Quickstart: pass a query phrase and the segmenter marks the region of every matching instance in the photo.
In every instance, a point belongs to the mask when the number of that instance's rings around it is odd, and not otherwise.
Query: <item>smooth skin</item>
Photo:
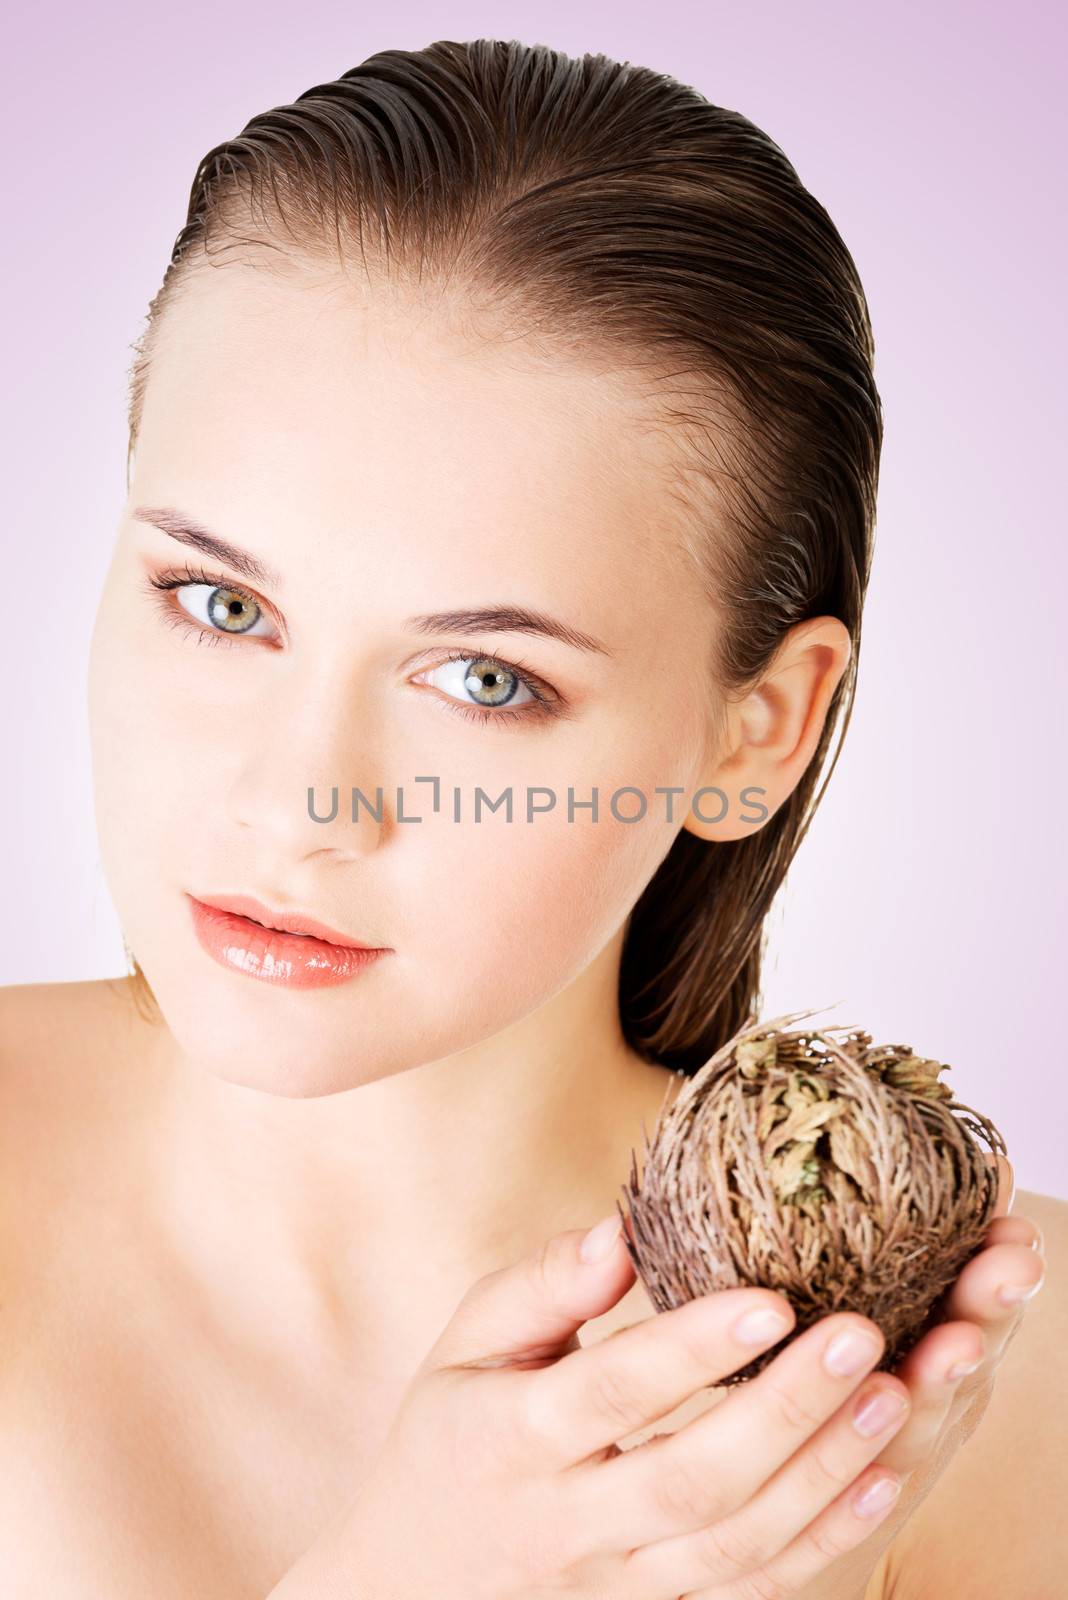
[[[1002,1280],[1034,1287],[1044,1269],[1036,1230],[1026,1219],[1004,1215],[1008,1199],[1002,1187],[988,1244],[961,1274],[946,1301],[946,1313],[962,1319],[932,1329],[893,1373],[870,1374],[884,1352],[884,1338],[871,1320],[848,1313],[823,1318],[786,1347],[766,1368],[699,1418],[625,1451],[618,1444],[787,1335],[796,1318],[783,1295],[739,1289],[703,1297],[624,1329],[590,1347],[575,1348],[576,1331],[633,1283],[633,1266],[618,1237],[598,1262],[582,1262],[582,1233],[558,1234],[540,1253],[475,1285],[420,1368],[380,1458],[357,1497],[272,1593],[269,1600],[334,1600],[368,1594],[385,1600],[432,1591],[447,1600],[529,1600],[551,1593],[630,1600],[776,1600],[781,1594],[861,1595],[876,1558],[858,1549],[894,1501],[859,1515],[856,1502],[882,1480],[902,1486],[946,1439],[961,1410],[961,1380],[947,1378],[948,1368],[971,1350],[973,1389],[988,1384],[1023,1315],[996,1303]],[[744,1344],[739,1336],[743,1319],[760,1310],[783,1312],[787,1325]],[[827,1353],[841,1350],[843,1334],[852,1336],[851,1371],[836,1370]],[[972,1305],[977,1326],[957,1306]]]
[[[542,1291],[537,1354],[549,1399],[550,1366],[644,1307],[620,1255],[577,1303],[557,1304],[542,1261],[548,1240],[577,1234],[614,1207],[630,1158],[675,1079],[630,1050],[618,1026],[618,966],[628,914],[682,826],[710,844],[753,831],[736,804],[720,823],[681,809],[674,824],[631,825],[560,806],[535,824],[418,808],[421,824],[399,825],[392,795],[426,773],[468,794],[539,785],[582,800],[617,787],[759,789],[772,816],[807,769],[850,649],[838,618],[813,618],[790,631],[763,682],[728,702],[708,679],[709,644],[720,621],[684,555],[666,482],[670,443],[649,421],[651,402],[613,362],[583,364],[460,308],[301,273],[272,275],[226,258],[169,308],[153,360],[133,474],[93,633],[88,692],[100,857],[121,925],[162,1006],[160,1026],[137,1021],[125,983],[0,990],[0,1191],[4,1215],[35,1219],[5,1240],[0,1450],[8,1513],[0,1566],[60,1600],[143,1595],[148,1570],[156,1600],[260,1600],[374,1477],[401,1407],[428,1428],[409,1448],[424,1466],[427,1514],[464,1484],[464,1461],[440,1450],[434,1408],[404,1404],[415,1375],[473,1287],[480,1303],[513,1285],[516,1322],[494,1337],[531,1342],[530,1271]],[[194,939],[187,895],[248,892],[389,949],[385,959],[343,988],[296,993],[214,963]],[[1025,1250],[999,1241],[960,1277],[967,1301],[912,1354],[912,1414],[893,1444],[941,1473],[959,1441],[944,1429],[943,1365],[1004,1344],[980,1274],[1018,1276]],[[600,651],[531,632],[411,628],[413,615],[493,604],[533,606],[597,638]],[[524,671],[560,714],[517,694],[511,720],[475,709],[452,651]],[[755,1542],[770,1453],[754,1432],[743,1505],[710,1505],[675,1472],[671,1500]],[[544,1489],[560,1475],[564,1405],[517,1417],[516,1385],[493,1384],[509,1461],[555,1417],[556,1455],[536,1449],[527,1471]],[[249,595],[257,628],[222,638],[204,619],[215,576],[164,594],[152,585],[177,565],[201,566]],[[307,815],[307,787],[384,788],[385,816],[321,825]],[[853,1600],[879,1557],[878,1534],[853,1558],[829,1550],[809,1600]],[[258,576],[174,540],[145,511],[171,507],[252,556]],[[472,1537],[492,1540],[507,1485],[469,1499]],[[565,1477],[575,1516],[594,1514],[594,1472]],[[494,1380],[478,1372],[428,1385],[442,1400]],[[437,1568],[427,1524],[397,1530]],[[590,1441],[579,1401],[573,1462]],[[645,1471],[655,1454],[598,1468]],[[572,1527],[558,1559],[583,1559]],[[601,1545],[620,1534],[602,1504]],[[767,1444],[789,1442],[776,1414]],[[464,1359],[493,1353],[475,1335]]]

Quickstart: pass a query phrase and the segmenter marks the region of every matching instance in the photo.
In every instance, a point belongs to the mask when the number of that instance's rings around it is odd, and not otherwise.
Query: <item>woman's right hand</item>
[[[809,1327],[760,1372],[686,1425],[623,1451],[617,1445],[776,1344],[797,1321],[783,1295],[744,1287],[702,1296],[582,1348],[574,1337],[583,1323],[604,1313],[635,1280],[620,1236],[599,1262],[580,1259],[581,1229],[553,1235],[539,1251],[474,1283],[415,1374],[375,1464],[352,1500],[273,1590],[267,1600],[534,1600],[556,1592],[596,1600],[667,1600],[706,1593],[724,1599],[766,1592],[752,1576],[774,1560],[776,1595],[799,1591],[881,1522],[888,1506],[864,1518],[853,1508],[857,1495],[891,1473],[871,1465],[908,1415],[909,1389],[891,1373],[868,1375],[882,1357],[885,1339],[873,1321],[853,1313],[832,1314]],[[881,1431],[864,1436],[853,1425],[858,1404],[874,1393],[905,1404]],[[869,1336],[855,1372],[829,1372],[822,1359],[843,1334]],[[741,1318],[769,1310],[783,1312],[787,1324],[747,1344],[737,1340]]]

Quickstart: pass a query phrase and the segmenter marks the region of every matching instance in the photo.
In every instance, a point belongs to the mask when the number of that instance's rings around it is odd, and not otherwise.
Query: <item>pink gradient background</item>
[[[382,49],[489,35],[610,54],[670,73],[767,130],[835,220],[859,267],[872,310],[886,429],[876,549],[854,718],[831,786],[774,911],[764,1015],[808,1005],[950,1063],[955,1094],[992,1117],[1005,1134],[1020,1188],[1068,1197],[1062,1135],[1068,1113],[1061,1021],[1065,849],[1058,844],[1064,773],[1064,527],[1053,464],[1064,435],[1064,138],[1063,23],[1053,6],[780,4],[413,4],[376,8],[326,3],[167,7],[149,4],[20,8],[10,25],[4,115],[7,502],[3,825],[6,893],[0,983],[88,979],[124,971],[119,929],[98,864],[89,775],[84,672],[93,615],[124,493],[126,371],[148,301],[158,286],[200,156],[259,111],[288,101]]]

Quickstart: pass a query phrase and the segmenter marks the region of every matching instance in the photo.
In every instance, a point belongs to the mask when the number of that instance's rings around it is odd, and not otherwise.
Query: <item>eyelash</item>
[[[555,692],[521,663],[515,663],[470,649],[452,649],[437,665],[458,661],[487,660],[505,668],[517,678],[535,699],[526,710],[492,709],[463,704],[446,696],[443,701],[448,709],[468,720],[483,724],[545,719],[561,714],[562,704]],[[200,567],[167,568],[148,580],[149,593],[171,626],[177,627],[196,635],[198,643],[231,645],[240,635],[228,636],[223,631],[207,629],[163,597],[166,593],[190,584],[204,584],[212,588],[223,587],[247,598],[270,615],[270,610],[255,594],[218,573],[211,573]]]

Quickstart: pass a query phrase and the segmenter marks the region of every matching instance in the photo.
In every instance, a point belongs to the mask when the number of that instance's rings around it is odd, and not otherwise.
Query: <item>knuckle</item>
[[[787,1586],[765,1567],[757,1567],[732,1587],[732,1595],[738,1600],[785,1600],[786,1596],[796,1591]]]
[[[707,1490],[703,1488],[698,1473],[682,1462],[669,1460],[657,1471],[655,1495],[657,1507],[673,1525],[680,1523],[686,1528],[696,1527],[708,1521],[712,1511]]]
[[[643,1406],[630,1378],[614,1363],[600,1361],[595,1363],[589,1382],[588,1399],[596,1414],[607,1422],[622,1436],[635,1430],[648,1420]]]
[[[523,1374],[528,1381],[522,1385],[517,1406],[517,1416],[514,1430],[522,1453],[527,1456],[531,1451],[549,1453],[557,1450],[561,1440],[561,1429],[556,1407],[551,1399],[552,1391],[537,1381],[537,1374]]]
[[[811,1412],[791,1389],[770,1376],[771,1368],[767,1380],[756,1384],[758,1394],[762,1396],[763,1403],[772,1415],[772,1420],[779,1425],[784,1425],[789,1432],[807,1435],[824,1420]]]
[[[682,1320],[672,1326],[670,1319],[663,1326],[673,1332],[680,1356],[700,1372],[706,1370],[717,1353],[722,1342],[721,1333],[717,1330],[710,1332],[708,1327]]]
[[[805,1537],[810,1547],[816,1554],[821,1564],[828,1565],[854,1546],[841,1535],[840,1526],[828,1519],[822,1519],[807,1530]]]
[[[814,1446],[801,1454],[800,1467],[805,1487],[821,1495],[838,1493],[852,1481],[855,1474],[851,1471],[836,1470],[824,1449]]]
[[[759,1567],[760,1557],[754,1550],[752,1542],[736,1524],[727,1520],[714,1522],[703,1530],[698,1541],[698,1559],[715,1579],[723,1580],[745,1575],[751,1583]]]

